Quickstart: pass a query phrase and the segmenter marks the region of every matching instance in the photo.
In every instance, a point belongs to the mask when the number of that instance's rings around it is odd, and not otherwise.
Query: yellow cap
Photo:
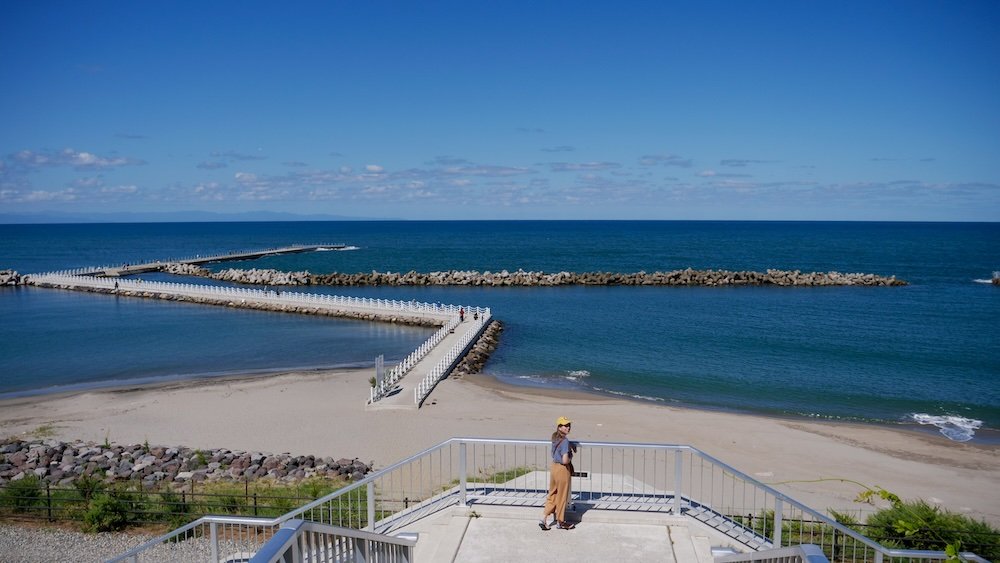
[[[566,417],[562,416],[558,418],[556,422],[557,426],[567,425],[571,425],[572,421]]]

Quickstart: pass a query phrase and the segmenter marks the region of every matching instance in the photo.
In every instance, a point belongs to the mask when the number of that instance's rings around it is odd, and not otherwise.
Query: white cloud
[[[666,154],[662,154],[660,155],[645,155],[639,158],[639,164],[645,166],[663,165],[664,166],[673,166],[687,168],[691,167],[693,163],[691,159],[686,159],[676,155]]]
[[[18,165],[28,168],[33,168],[51,166],[69,166],[80,170],[91,169],[101,169],[114,168],[129,165],[136,165],[145,164],[143,160],[127,157],[105,157],[86,151],[78,151],[69,147],[57,152],[37,152],[29,150],[22,150],[10,156],[9,160]]]
[[[133,194],[138,193],[139,190],[137,186],[133,185],[121,185],[117,186],[109,187],[104,187],[99,191],[103,194]]]
[[[382,166],[371,164],[365,166],[365,170],[368,172],[375,173],[380,173],[384,172],[384,168]]]
[[[607,162],[595,162],[573,163],[557,162],[548,164],[552,172],[581,171],[608,170],[622,167],[619,163]]]

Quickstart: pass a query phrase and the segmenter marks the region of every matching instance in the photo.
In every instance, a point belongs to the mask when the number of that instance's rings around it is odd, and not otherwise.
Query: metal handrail
[[[415,539],[385,535],[300,520],[293,520],[285,523],[269,542],[250,559],[249,563],[282,563],[286,561],[319,560],[366,560],[352,556],[361,552],[369,557],[377,553],[386,559],[376,557],[375,560],[392,560],[413,561],[413,553],[416,543]]]
[[[715,557],[714,563],[772,563],[776,562],[785,563],[830,563],[828,559],[819,546],[812,544],[804,544],[796,546],[759,551]]]

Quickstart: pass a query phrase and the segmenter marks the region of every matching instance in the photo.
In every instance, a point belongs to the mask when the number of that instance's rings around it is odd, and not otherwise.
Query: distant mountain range
[[[235,213],[221,213],[198,211],[177,211],[175,212],[111,212],[71,213],[49,212],[17,214],[8,214],[0,213],[0,224],[80,223],[135,223],[158,222],[266,222],[289,221],[357,221],[380,220],[399,220],[394,218],[360,217],[320,214],[299,214],[282,212],[258,211]]]

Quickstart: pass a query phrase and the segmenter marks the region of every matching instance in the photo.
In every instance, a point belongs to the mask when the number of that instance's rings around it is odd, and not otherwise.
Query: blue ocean
[[[486,366],[486,374],[516,385],[582,389],[667,404],[795,417],[925,427],[956,440],[997,440],[1000,417],[1000,288],[989,284],[994,270],[1000,270],[1000,223],[731,222],[501,221],[493,222],[325,222],[0,225],[0,267],[30,273],[109,264],[134,263],[297,244],[345,244],[348,250],[315,252],[212,265],[216,269],[234,267],[326,272],[490,270],[646,272],[685,269],[840,271],[894,275],[910,283],[904,287],[565,287],[541,288],[399,287],[310,287],[298,291],[488,306],[505,326],[501,344]],[[294,369],[371,366],[381,353],[389,364],[402,358],[432,333],[431,329],[200,306],[26,287],[0,287],[0,397],[117,385],[248,373],[265,374]],[[159,274],[144,279],[214,283]]]

